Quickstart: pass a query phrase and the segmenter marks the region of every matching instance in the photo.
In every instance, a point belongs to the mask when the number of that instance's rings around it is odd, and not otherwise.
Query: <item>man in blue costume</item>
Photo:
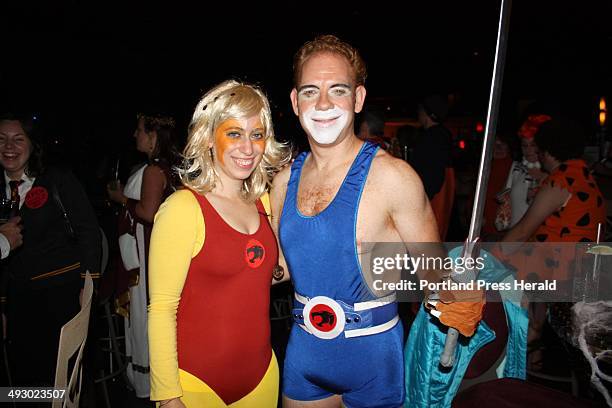
[[[292,107],[307,135],[311,151],[298,156],[291,167],[283,170],[276,176],[271,193],[273,224],[277,231],[281,248],[296,291],[293,311],[294,321],[284,365],[283,407],[348,407],[401,407],[405,400],[402,327],[397,315],[397,304],[393,295],[380,298],[374,295],[364,280],[360,258],[367,242],[439,242],[436,222],[419,177],[407,163],[388,154],[376,145],[358,139],[354,132],[354,115],[362,109],[366,93],[364,85],[366,76],[365,66],[356,49],[333,36],[326,35],[304,44],[294,58],[294,87],[291,92]]]

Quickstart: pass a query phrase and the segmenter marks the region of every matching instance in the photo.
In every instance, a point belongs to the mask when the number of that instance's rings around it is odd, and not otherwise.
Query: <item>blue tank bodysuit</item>
[[[287,347],[283,377],[283,393],[291,399],[305,401],[319,400],[339,393],[347,407],[401,407],[404,401],[403,328],[397,317],[397,304],[391,300],[383,306],[370,308],[372,300],[376,300],[363,279],[356,246],[356,228],[358,207],[370,166],[378,149],[377,145],[365,142],[349,170],[336,196],[323,211],[314,216],[304,216],[297,207],[297,196],[301,172],[307,153],[300,154],[293,163],[279,227],[279,239],[296,292],[293,312],[294,322]]]

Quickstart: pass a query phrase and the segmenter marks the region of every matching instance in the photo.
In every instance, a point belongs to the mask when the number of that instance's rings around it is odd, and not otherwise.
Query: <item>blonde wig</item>
[[[265,129],[265,147],[262,160],[249,177],[243,182],[242,193],[245,200],[251,202],[259,198],[267,189],[273,174],[290,161],[290,151],[286,145],[280,143],[275,140],[270,108],[267,98],[260,89],[254,86],[232,80],[228,80],[214,87],[203,96],[196,107],[189,126],[187,143],[183,153],[183,164],[178,169],[181,180],[185,186],[202,194],[213,190],[220,180],[214,166],[215,159],[209,146],[214,144],[215,139],[214,134],[218,127],[228,119],[242,119],[258,115]]]

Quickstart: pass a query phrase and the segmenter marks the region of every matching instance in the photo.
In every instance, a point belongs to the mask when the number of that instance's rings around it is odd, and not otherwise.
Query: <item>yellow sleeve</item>
[[[151,238],[149,254],[149,283],[148,329],[150,360],[151,400],[158,401],[182,396],[182,390],[179,380],[176,332],[176,313],[191,260],[202,249],[205,233],[204,220],[198,201],[189,190],[179,190],[170,196],[160,207],[155,217]]]
[[[268,192],[267,192],[263,194],[260,199],[265,210],[268,216],[268,218],[271,222],[271,212],[270,197]]]

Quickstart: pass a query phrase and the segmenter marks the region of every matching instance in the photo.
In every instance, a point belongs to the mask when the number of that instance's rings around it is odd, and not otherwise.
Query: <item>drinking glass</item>
[[[0,198],[0,225],[6,223],[10,219],[11,215],[11,208],[12,208],[11,204],[12,204],[10,199],[6,198]]]

